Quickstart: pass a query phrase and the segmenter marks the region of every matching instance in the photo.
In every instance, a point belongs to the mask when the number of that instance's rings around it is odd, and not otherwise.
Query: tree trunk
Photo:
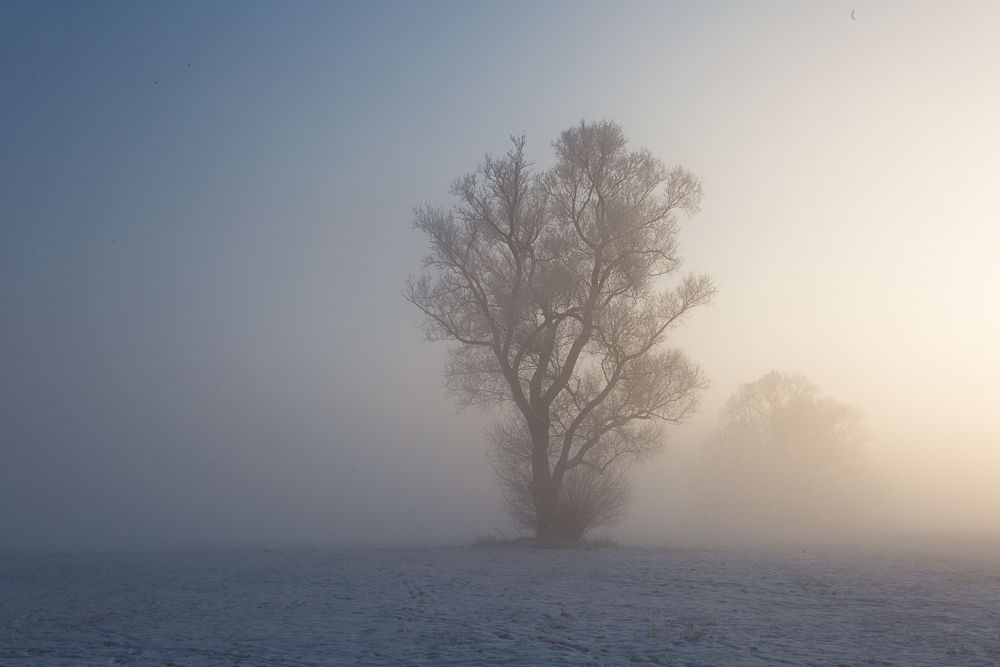
[[[548,448],[549,440],[548,428],[540,425],[530,429],[532,434],[532,481],[531,485],[536,517],[536,537],[543,539],[559,538],[563,537],[563,522],[560,514],[558,485],[552,475],[549,466]]]

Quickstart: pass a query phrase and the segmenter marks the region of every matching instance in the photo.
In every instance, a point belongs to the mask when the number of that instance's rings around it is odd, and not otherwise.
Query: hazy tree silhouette
[[[852,520],[862,514],[876,496],[876,478],[864,458],[865,430],[861,410],[820,395],[819,389],[804,376],[771,372],[755,382],[740,385],[721,410],[719,424],[704,440],[700,460],[701,493],[700,506],[712,521],[726,525],[751,525],[826,524]]]
[[[428,339],[455,341],[444,371],[445,383],[462,404],[499,410],[491,434],[491,461],[514,520],[543,537],[580,538],[589,528],[620,519],[630,496],[631,466],[663,448],[662,424],[679,422],[693,413],[706,382],[700,369],[680,351],[663,347],[668,334],[694,307],[708,302],[716,290],[708,276],[688,275],[664,291],[665,278],[679,273],[677,212],[697,213],[701,197],[700,180],[679,167],[669,169],[645,150],[628,150],[621,127],[608,121],[580,124],[563,132],[554,145],[556,165],[542,174],[533,174],[524,155],[525,137],[512,137],[513,147],[503,158],[487,157],[475,172],[456,179],[451,191],[458,201],[451,209],[428,206],[416,208],[414,226],[428,234],[430,248],[422,275],[409,279],[404,295],[425,313],[424,330]]]

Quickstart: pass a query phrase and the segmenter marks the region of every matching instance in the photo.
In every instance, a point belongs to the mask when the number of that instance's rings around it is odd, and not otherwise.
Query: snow
[[[799,544],[780,547],[699,548],[493,549],[466,547],[403,549],[206,552],[0,558],[0,665],[383,665],[622,664],[634,662],[693,665],[755,665],[779,663],[810,665],[1000,665],[1000,551],[989,545],[820,546]]]

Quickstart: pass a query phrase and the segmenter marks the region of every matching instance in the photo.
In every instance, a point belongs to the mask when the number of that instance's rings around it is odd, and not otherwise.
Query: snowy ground
[[[770,549],[619,548],[554,550],[453,548],[194,553],[0,558],[0,665],[139,665],[622,664],[632,662],[704,665],[814,664],[819,665],[1000,665],[1000,552],[988,546],[824,547],[797,545]]]

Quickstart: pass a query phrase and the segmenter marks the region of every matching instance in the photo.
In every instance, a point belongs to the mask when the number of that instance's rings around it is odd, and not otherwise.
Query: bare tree
[[[865,430],[861,410],[821,396],[817,387],[802,375],[787,375],[772,371],[756,382],[740,385],[721,410],[719,424],[707,437],[703,445],[701,461],[702,498],[700,504],[715,522],[730,525],[770,526],[840,522],[855,519],[874,500],[877,483],[864,458]]]
[[[702,193],[699,179],[679,167],[668,169],[646,150],[628,150],[621,127],[606,121],[580,124],[563,132],[554,145],[556,166],[535,176],[524,155],[525,136],[512,137],[513,148],[500,159],[488,155],[475,172],[456,179],[451,190],[458,202],[450,209],[428,206],[416,208],[414,226],[428,234],[430,249],[422,275],[409,279],[404,295],[425,313],[423,327],[428,340],[454,340],[444,372],[445,383],[462,405],[502,409],[493,430],[494,466],[515,520],[534,528],[539,537],[580,537],[587,527],[618,517],[619,510],[597,510],[589,521],[572,518],[585,505],[580,498],[600,487],[585,482],[614,474],[662,449],[661,423],[678,423],[693,413],[707,380],[680,350],[663,348],[667,335],[694,307],[709,302],[716,290],[708,276],[688,275],[670,289],[660,289],[666,277],[679,273],[677,212],[697,213]]]

